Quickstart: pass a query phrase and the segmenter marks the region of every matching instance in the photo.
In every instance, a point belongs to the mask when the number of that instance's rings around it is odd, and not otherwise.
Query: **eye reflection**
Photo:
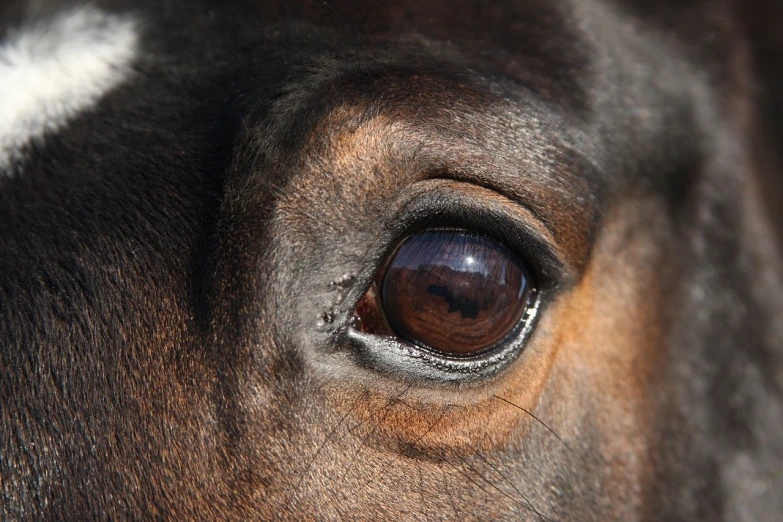
[[[516,327],[527,307],[530,282],[521,260],[507,247],[488,238],[458,230],[432,230],[413,236],[401,245],[387,269],[380,286],[380,299],[389,325],[396,335],[410,342],[452,355],[473,355],[501,341]]]

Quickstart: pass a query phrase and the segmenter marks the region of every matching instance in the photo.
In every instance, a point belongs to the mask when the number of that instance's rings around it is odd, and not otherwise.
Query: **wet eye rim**
[[[505,370],[524,350],[533,331],[540,312],[542,301],[540,292],[529,292],[529,305],[518,325],[504,340],[478,354],[467,356],[454,356],[416,345],[395,337],[388,337],[362,332],[352,327],[345,330],[339,341],[340,345],[349,347],[354,360],[359,366],[416,384],[422,381],[438,384],[462,385],[483,381]]]

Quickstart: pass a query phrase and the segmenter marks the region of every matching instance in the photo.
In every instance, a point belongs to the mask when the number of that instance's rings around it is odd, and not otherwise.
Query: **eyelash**
[[[479,207],[475,208],[453,207],[449,205],[444,208],[434,207],[428,214],[416,216],[407,222],[403,222],[403,229],[397,232],[379,259],[387,262],[381,263],[375,271],[376,275],[384,269],[399,247],[406,238],[430,229],[465,229],[504,245],[516,253],[529,269],[540,291],[550,291],[559,285],[564,276],[565,265],[544,239],[538,237],[531,231],[522,229],[519,222],[503,213]],[[423,201],[418,204],[425,204],[429,202]]]

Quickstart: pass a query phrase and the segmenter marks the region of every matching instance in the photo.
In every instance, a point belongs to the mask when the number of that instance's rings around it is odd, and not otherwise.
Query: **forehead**
[[[334,198],[348,192],[348,199],[370,201],[383,189],[392,192],[418,180],[444,176],[483,184],[528,207],[570,248],[574,265],[580,265],[588,251],[593,228],[608,197],[641,182],[665,186],[673,172],[670,165],[693,153],[677,143],[700,132],[692,111],[693,71],[653,29],[640,35],[615,7],[603,6],[600,11],[590,2],[500,2],[487,6],[472,2],[439,3],[393,2],[380,6],[320,3],[273,9],[264,18],[263,38],[254,42],[255,67],[266,72],[247,85],[242,135],[228,191],[251,182],[275,185],[285,190],[282,207],[300,196],[299,207],[340,207]],[[255,167],[260,156],[274,157],[274,180]],[[362,160],[373,157],[397,166],[383,171]],[[400,172],[415,172],[415,176],[401,176]],[[346,219],[359,220],[348,211]],[[333,175],[322,176],[324,167]]]
[[[535,78],[540,90],[576,93],[573,86],[585,55],[579,35],[579,28],[567,11],[573,7],[559,1],[549,2],[538,0],[530,2],[503,1],[488,3],[459,0],[454,2],[431,2],[397,1],[374,4],[354,1],[342,2],[302,2],[295,5],[268,3],[258,17],[266,27],[265,37],[284,40],[288,37],[299,41],[297,48],[316,48],[340,53],[344,56],[357,45],[381,47],[392,54],[399,51],[399,45],[417,38],[423,57],[449,56],[457,48],[465,60],[474,59],[474,65],[504,71],[518,80],[528,77]]]
[[[134,93],[145,91],[146,99],[117,100],[135,118],[146,110],[149,121],[160,120],[169,105],[200,108],[187,117],[214,122],[218,117],[198,105],[211,98],[225,125],[237,125],[228,132],[237,132],[259,118],[270,126],[269,109],[283,107],[277,122],[292,134],[301,133],[341,105],[345,112],[384,112],[390,118],[429,118],[446,131],[463,111],[461,133],[489,131],[492,123],[512,146],[543,152],[570,151],[595,168],[581,170],[578,190],[598,193],[601,176],[614,176],[626,155],[641,160],[638,149],[622,154],[625,149],[646,147],[668,128],[682,129],[664,135],[687,134],[690,122],[679,121],[682,115],[661,112],[661,106],[687,105],[691,73],[685,64],[672,59],[671,47],[651,30],[636,33],[646,25],[639,18],[629,22],[622,8],[588,0],[517,2],[385,2],[378,5],[361,2],[250,2],[190,11],[166,10],[140,2],[129,8],[107,5],[104,17],[93,9],[72,10],[56,4],[16,2],[5,6],[10,21],[44,20],[39,27],[58,27],[64,21],[91,22],[101,31],[108,32],[114,23],[125,23],[123,38],[86,34],[98,43],[117,44],[114,54],[85,56],[94,63],[110,67],[110,81],[99,77],[101,72],[69,71],[79,78],[95,75],[95,81],[81,86],[61,104],[69,109],[82,91],[92,105],[116,94],[115,83],[133,84]],[[635,126],[635,133],[619,137],[606,135]],[[182,91],[177,85],[193,81],[195,89]],[[537,127],[543,131],[534,137],[522,135]],[[130,66],[141,70],[141,75],[128,74]],[[299,118],[288,118],[300,107]],[[661,80],[650,83],[651,74]]]

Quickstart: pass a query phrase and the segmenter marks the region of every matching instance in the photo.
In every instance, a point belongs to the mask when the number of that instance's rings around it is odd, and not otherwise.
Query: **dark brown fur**
[[[133,79],[27,157],[23,174],[0,179],[0,516],[6,519],[425,520],[778,520],[783,510],[783,275],[781,267],[781,51],[781,8],[771,2],[542,0],[529,2],[337,2],[139,3],[99,2],[105,9],[132,12],[142,20],[145,54]],[[415,226],[441,219],[435,208],[462,224],[481,222],[509,236],[540,237],[554,262],[543,267],[542,306],[532,335],[517,359],[495,376],[456,383],[382,367],[346,337],[355,307],[398,239]],[[31,15],[46,16],[14,2],[2,7],[4,29]]]

